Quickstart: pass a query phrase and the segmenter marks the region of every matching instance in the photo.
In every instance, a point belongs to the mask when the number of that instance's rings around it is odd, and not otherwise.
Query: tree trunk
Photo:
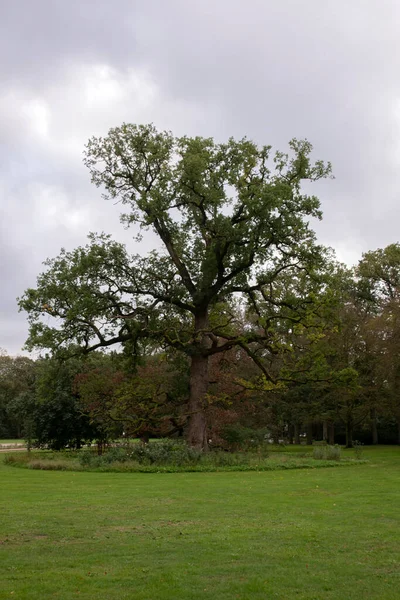
[[[293,424],[289,424],[288,429],[288,435],[289,443],[292,445],[294,442],[294,428]]]
[[[300,445],[300,427],[298,423],[295,423],[294,426],[294,442],[296,445]]]
[[[201,332],[207,329],[208,322],[207,313],[203,313],[195,317],[195,331],[198,332],[199,344],[198,353],[193,355],[191,359],[190,372],[190,391],[188,407],[189,417],[187,436],[187,440],[189,445],[195,448],[203,450],[207,450],[208,446],[207,433],[207,427],[205,411],[206,396],[208,389],[209,378],[208,369],[209,357],[202,352],[207,348],[208,340]]]
[[[306,428],[306,435],[307,445],[312,445],[313,439],[313,426],[312,422],[308,422]]]
[[[323,441],[328,441],[328,422],[327,420],[323,420],[323,433],[322,438],[323,436]]]
[[[398,438],[397,441],[400,446],[400,416],[397,420],[398,433],[397,434]]]
[[[377,422],[376,411],[374,407],[372,410],[371,408],[371,422],[372,442],[375,445],[379,444],[378,443],[378,435]]]
[[[353,448],[353,424],[352,420],[348,420],[346,423],[346,448]]]
[[[335,429],[334,422],[330,422],[328,428],[328,441],[329,445],[334,445],[335,443]]]

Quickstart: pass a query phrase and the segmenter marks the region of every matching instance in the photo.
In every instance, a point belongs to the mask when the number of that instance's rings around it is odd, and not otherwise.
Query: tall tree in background
[[[89,416],[85,413],[81,405],[80,400],[74,389],[74,381],[76,376],[85,366],[84,361],[77,358],[62,363],[56,359],[48,358],[38,360],[35,364],[36,379],[34,393],[34,402],[30,408],[33,418],[33,429],[34,445],[57,450],[67,447],[72,448],[79,448],[83,445],[94,440],[101,442],[105,436],[103,430],[90,422]],[[97,360],[94,355],[92,361]]]
[[[16,357],[10,356],[0,349],[0,437],[20,438],[28,433],[30,426],[30,417],[29,412],[26,408],[26,404],[25,400],[29,394],[33,389],[35,380],[35,363],[29,358],[20,356]]]
[[[311,284],[305,287],[303,295],[295,296],[285,290],[285,278],[307,273],[309,283],[323,263],[323,250],[315,244],[315,236],[309,225],[310,218],[320,218],[319,199],[301,192],[302,180],[315,181],[331,174],[330,164],[310,162],[311,144],[306,141],[291,140],[290,155],[277,152],[272,156],[270,146],[258,147],[247,139],[218,144],[211,139],[182,137],[177,139],[167,132],[159,132],[152,126],[123,125],[110,131],[106,138],[92,138],[87,145],[85,160],[95,185],[105,188],[105,197],[121,203],[127,209],[120,218],[127,227],[136,224],[143,230],[151,229],[157,236],[162,247],[145,257],[129,255],[124,247],[105,236],[91,236],[89,244],[72,252],[62,251],[58,258],[47,261],[47,271],[39,276],[36,289],[28,289],[20,301],[20,308],[28,312],[30,324],[29,348],[49,348],[55,353],[68,352],[70,345],[78,343],[85,352],[119,343],[138,353],[141,339],[151,338],[161,347],[169,347],[184,353],[190,361],[190,390],[188,406],[188,442],[195,447],[205,448],[207,444],[205,408],[209,383],[208,365],[211,356],[239,345],[256,363],[267,378],[271,377],[264,358],[280,351],[280,341],[274,333],[274,324],[284,319],[299,322],[305,317],[314,292]],[[239,298],[246,299],[257,318],[244,329],[232,309]]]
[[[359,263],[357,270],[359,281],[359,293],[371,315],[370,335],[374,334],[375,345],[374,360],[376,374],[374,382],[374,388],[379,390],[380,404],[385,406],[389,413],[397,421],[397,440],[400,445],[400,300],[400,244],[391,244],[385,248],[365,253]]]

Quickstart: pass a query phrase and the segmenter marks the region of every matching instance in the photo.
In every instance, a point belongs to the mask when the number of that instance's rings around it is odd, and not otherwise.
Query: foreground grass
[[[400,448],[379,448],[364,452],[370,463],[339,469],[318,469],[264,472],[149,474],[46,472],[0,466],[0,598],[37,599],[57,598],[162,600],[167,599],[254,599],[353,600],[357,599],[395,600],[400,598]]]

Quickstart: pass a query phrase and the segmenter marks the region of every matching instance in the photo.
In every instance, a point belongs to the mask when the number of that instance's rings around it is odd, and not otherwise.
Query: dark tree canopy
[[[160,347],[167,347],[186,354],[190,363],[190,379],[188,440],[195,446],[206,447],[206,419],[204,409],[207,401],[209,357],[237,346],[241,347],[269,377],[265,356],[279,351],[280,339],[274,333],[276,325],[300,323],[308,319],[312,301],[319,289],[318,274],[324,263],[324,250],[317,245],[308,220],[321,217],[318,198],[302,193],[302,180],[314,181],[331,175],[331,165],[309,160],[313,146],[307,141],[291,140],[289,154],[271,152],[270,146],[258,147],[247,139],[220,144],[206,138],[176,138],[167,132],[159,132],[152,126],[123,125],[110,131],[106,138],[92,138],[86,147],[85,160],[95,184],[105,189],[105,197],[120,202],[124,209],[121,219],[126,226],[138,225],[142,231],[150,229],[156,233],[163,247],[145,256],[129,255],[124,246],[111,240],[109,236],[91,234],[88,245],[46,261],[46,272],[39,276],[36,289],[29,289],[19,301],[21,309],[28,312],[30,324],[29,348],[46,348],[55,353],[68,353],[76,343],[86,352],[120,343],[131,352],[140,352],[141,340],[150,339]],[[252,316],[245,326],[239,317],[247,309]]]

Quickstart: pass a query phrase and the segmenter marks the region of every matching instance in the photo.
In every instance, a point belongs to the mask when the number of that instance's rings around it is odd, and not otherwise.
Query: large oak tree
[[[119,203],[124,209],[121,219],[126,226],[139,225],[143,236],[149,228],[159,237],[160,247],[145,256],[128,254],[124,246],[103,235],[91,235],[88,245],[70,252],[62,251],[59,257],[46,262],[47,270],[39,276],[36,289],[28,289],[20,300],[20,308],[28,312],[30,324],[29,348],[50,348],[54,353],[68,352],[71,345],[78,345],[86,352],[120,343],[134,353],[139,351],[142,340],[149,339],[159,346],[172,348],[185,354],[190,365],[190,389],[188,403],[188,442],[204,449],[207,445],[205,407],[207,400],[209,358],[238,345],[252,358],[268,378],[267,357],[281,350],[281,341],[274,324],[297,323],[307,318],[315,289],[315,276],[323,262],[323,250],[316,244],[309,220],[321,217],[318,198],[301,191],[302,180],[314,181],[330,175],[331,165],[309,160],[312,148],[308,141],[291,140],[288,154],[277,152],[273,155],[269,146],[259,147],[248,139],[218,143],[206,138],[173,137],[169,132],[159,132],[152,126],[123,125],[109,131],[108,137],[91,139],[86,147],[85,160],[95,184],[105,190],[105,196]],[[246,306],[253,314],[246,324],[239,318]]]

